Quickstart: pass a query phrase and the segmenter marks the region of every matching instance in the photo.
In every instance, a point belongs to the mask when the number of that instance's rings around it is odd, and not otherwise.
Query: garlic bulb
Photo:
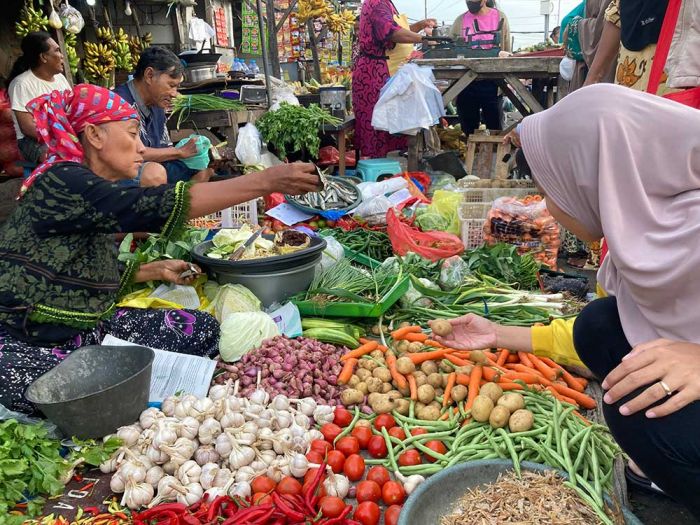
[[[123,426],[118,429],[116,435],[122,442],[124,447],[130,447],[136,444],[140,436],[141,432],[139,428],[134,425],[130,425],[126,426]]]
[[[321,439],[325,439],[322,433],[318,430],[314,428],[313,429],[309,429],[306,433],[306,438],[309,443],[314,440]]]
[[[230,481],[233,476],[231,471],[227,468],[221,468],[214,477],[213,486],[223,487]]]
[[[246,482],[251,480],[256,477],[256,471],[252,467],[248,466],[244,466],[239,469],[238,470],[235,475],[235,482]]]
[[[198,435],[199,440],[200,444],[206,445],[211,444],[222,431],[220,423],[215,419],[209,417],[204,419],[199,428]]]
[[[264,461],[260,460],[257,460],[252,462],[249,466],[254,470],[256,474],[260,475],[266,472],[272,462],[269,464]],[[276,461],[276,457],[275,455],[275,459]]]
[[[141,453],[145,453],[150,446],[152,442],[155,435],[155,427],[153,426],[147,429],[143,430],[139,437],[135,446]]]
[[[273,417],[273,422],[272,429],[279,430],[285,428],[289,428],[292,424],[293,420],[292,416],[286,409],[281,411],[276,411]]]
[[[168,446],[162,445],[160,448],[169,455],[172,461],[180,465],[184,463],[191,458],[197,447],[197,442],[186,438],[177,438],[177,439],[172,446]]]
[[[261,461],[265,462],[268,466],[270,464],[277,459],[277,454],[275,451],[270,449],[271,450],[263,450],[259,452],[258,457]]]
[[[229,463],[233,470],[237,470],[242,467],[248,465],[255,460],[255,450],[251,447],[234,445],[233,449],[229,456]]]
[[[219,385],[213,385],[210,389],[208,395],[209,398],[214,401],[217,401],[228,397],[231,391],[231,386],[230,381],[225,384]]]
[[[153,438],[152,443],[153,447],[159,450],[164,446],[168,446],[173,445],[178,438],[177,434],[173,427],[167,424],[165,425],[160,425]]]
[[[299,437],[304,438],[307,436],[308,432],[305,428],[299,425],[295,422],[293,422],[288,428],[291,433],[293,437]]]
[[[309,446],[309,442],[303,437],[293,437],[292,440],[291,451],[303,453],[306,452]]]
[[[268,477],[277,483],[285,476],[283,469],[284,463],[287,461],[283,460],[278,460],[269,465],[266,474]]]
[[[249,400],[252,405],[265,406],[269,401],[269,394],[265,390],[261,389],[257,389],[249,396]]]
[[[290,472],[292,476],[299,478],[303,478],[309,468],[309,463],[307,459],[303,454],[299,453],[294,453],[291,457],[289,464]]]
[[[193,403],[198,399],[194,396],[189,394],[181,397],[179,403],[174,407],[173,415],[179,419],[183,419],[186,417],[191,415],[191,410]]]
[[[276,434],[274,442],[274,451],[281,455],[285,454],[290,451],[292,444],[292,440],[293,440],[291,432],[289,429],[283,429]]]
[[[188,460],[180,466],[176,473],[176,477],[184,484],[194,483],[198,483],[200,479],[201,473],[201,468],[196,462],[192,460]]]
[[[202,445],[194,452],[193,458],[200,466],[209,463],[218,463],[220,459],[220,455],[219,454],[212,445]]]
[[[153,463],[157,465],[163,465],[169,461],[169,456],[164,452],[153,447],[154,446],[149,446],[145,453],[146,457]]]
[[[125,481],[132,481],[138,483],[143,482],[145,479],[147,468],[143,463],[132,460],[125,461],[118,469],[117,472]]]
[[[201,469],[200,481],[199,481],[203,488],[206,490],[213,487],[216,476],[220,469],[217,464],[212,462],[204,464]]]
[[[120,473],[116,472],[110,479],[110,490],[114,493],[123,493],[126,485],[123,477]]]
[[[188,484],[175,487],[175,489],[178,493],[176,500],[179,503],[189,506],[199,501],[203,495],[203,489],[199,483],[188,483]]]
[[[323,483],[327,496],[336,496],[342,499],[346,497],[349,491],[350,485],[348,478],[342,475],[336,474],[327,466],[328,476]]]
[[[176,428],[179,437],[182,437],[190,439],[195,439],[198,437],[198,433],[200,425],[199,421],[193,417],[187,416],[179,422]]]
[[[304,415],[309,417],[313,415],[315,409],[316,409],[317,405],[316,401],[312,397],[308,397],[302,399],[298,401],[298,410]]]
[[[245,418],[242,414],[238,412],[226,411],[223,416],[219,420],[220,424],[223,429],[225,429],[244,426],[245,422]]]
[[[277,411],[287,411],[290,407],[290,402],[288,398],[282,394],[277,394],[273,399],[271,403],[272,408]]]
[[[151,406],[142,412],[139,418],[139,422],[143,429],[145,430],[149,429],[155,424],[158,419],[165,417],[165,414],[156,408]]]
[[[170,501],[174,501],[178,494],[174,487],[179,486],[179,481],[174,476],[166,475],[158,482],[157,489],[157,495],[149,505],[149,508],[157,505],[162,502]]]
[[[121,501],[121,505],[126,505],[130,510],[135,510],[147,505],[153,500],[154,490],[150,484],[146,483],[139,483],[132,481],[128,482]]]
[[[212,400],[205,397],[194,401],[190,410],[190,415],[201,422],[208,417],[213,416],[214,412],[214,404]]]
[[[229,489],[227,493],[231,497],[237,497],[246,498],[250,497],[252,492],[251,485],[247,482],[235,482]]]
[[[156,488],[161,479],[166,475],[161,467],[156,465],[147,470],[145,480],[145,482]]]
[[[322,425],[328,423],[332,423],[334,419],[334,408],[326,405],[318,405],[313,412],[313,418],[317,424]]]
[[[217,437],[215,441],[215,448],[216,452],[222,456],[228,456],[231,452],[233,448],[233,441],[229,433],[225,432]]]
[[[170,396],[165,398],[161,404],[161,410],[165,416],[169,417],[173,416],[175,411],[175,407],[180,403],[179,397],[175,396]]]
[[[118,466],[118,461],[116,455],[113,455],[112,457],[99,465],[100,471],[104,473],[112,473],[116,471]]]
[[[170,460],[169,461],[162,465],[162,467],[165,473],[169,475],[173,476],[181,464]]]

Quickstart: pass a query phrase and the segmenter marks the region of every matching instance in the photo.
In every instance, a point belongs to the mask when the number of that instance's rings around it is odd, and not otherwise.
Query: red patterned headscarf
[[[42,174],[53,164],[63,161],[83,162],[84,152],[78,136],[90,124],[96,125],[109,122],[138,119],[138,111],[118,95],[108,89],[88,84],[75,85],[74,90],[57,91],[35,98],[27,104],[27,108],[34,116],[39,140],[48,146],[48,159],[38,166],[24,182],[20,191],[20,198],[34,182]]]

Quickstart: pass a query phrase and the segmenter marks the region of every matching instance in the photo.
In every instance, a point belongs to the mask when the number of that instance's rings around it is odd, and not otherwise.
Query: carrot
[[[548,365],[556,370],[560,371],[562,377],[568,386],[573,389],[579,392],[584,392],[585,388],[578,378],[575,377],[570,373],[551,359],[545,357],[541,357],[540,360],[544,361]]]
[[[497,366],[501,366],[505,365],[507,359],[510,354],[510,352],[506,349],[502,349],[496,362]]]
[[[422,343],[426,341],[428,339],[428,335],[427,334],[419,333],[409,333],[404,336],[404,340],[411,342],[418,342]]]
[[[494,382],[498,382],[500,378],[501,374],[495,368],[488,366],[484,366],[482,371],[482,375],[487,381]]]
[[[456,374],[457,373],[453,372],[449,374],[446,386],[444,390],[443,397],[443,401],[442,406],[444,408],[448,406],[448,400],[450,405],[452,400],[451,397],[451,392],[455,384],[456,380]]]
[[[577,407],[579,407],[579,405],[577,401],[571,398],[561,394],[555,390],[556,389],[552,386],[548,386],[547,389],[549,391],[553,394],[555,398],[559,399],[560,401],[568,403],[573,405]]]
[[[533,354],[529,356],[534,368],[535,368],[546,378],[551,381],[554,381],[558,379],[559,375],[556,371]]]
[[[485,351],[484,354],[486,357],[488,359],[496,364],[497,358],[495,354],[489,351]]]
[[[501,389],[505,391],[514,390],[524,390],[524,388],[521,384],[512,382],[499,382],[498,385]]]
[[[426,339],[423,343],[426,347],[427,346],[438,348],[444,348],[444,345],[434,340],[430,339]]]
[[[531,374],[534,374],[543,378],[545,377],[538,370],[534,368],[528,367],[522,364],[514,364],[507,367],[516,372]]]
[[[439,360],[454,352],[454,349],[445,348],[432,351],[424,352],[417,352],[406,355],[411,359],[413,363],[417,365],[429,360]]]
[[[340,373],[337,378],[337,384],[346,384],[350,379],[353,374],[355,367],[359,360],[355,358],[351,358],[346,360]]]
[[[417,396],[417,386],[415,376],[412,374],[408,374],[406,377],[408,382],[410,397],[411,400],[415,401],[418,399]]]
[[[532,368],[533,368],[533,366],[528,353],[518,351],[517,354],[518,358],[519,358],[521,363]]]
[[[452,354],[448,354],[444,357],[453,364],[457,366],[464,366],[472,364],[471,362],[460,358],[455,356]]]
[[[480,381],[482,377],[483,371],[483,366],[475,366],[472,371],[469,382],[468,387],[468,395],[466,403],[466,408],[467,410],[471,409],[474,401],[478,394],[479,390]]]
[[[359,338],[358,341],[362,344],[367,344],[375,341],[371,339],[365,338]],[[377,349],[378,349],[383,352],[386,352],[387,348],[386,346],[379,344],[378,345]]]
[[[509,363],[517,363],[520,361],[519,357],[515,354],[509,354],[506,358],[506,362]]]
[[[596,401],[592,398],[586,394],[582,393],[563,385],[556,383],[551,384],[555,390],[560,394],[570,398],[574,400],[579,405],[583,408],[587,409],[591,409],[596,407]]]
[[[469,385],[470,377],[468,374],[456,373],[456,384],[461,384],[459,385],[467,386]]]
[[[391,337],[396,340],[403,339],[406,334],[413,333],[421,333],[423,329],[419,326],[405,326],[407,327],[400,328],[391,332]]]
[[[385,355],[385,359],[388,368],[397,387],[402,390],[408,387],[408,383],[405,377],[400,373],[398,371],[396,367],[396,358],[394,354],[391,350],[388,350]]]
[[[572,413],[573,415],[577,417],[585,424],[589,426],[592,424],[590,420],[589,420],[581,414],[576,410],[575,409]]]
[[[508,372],[501,377],[501,379],[507,382],[512,382],[517,380],[522,381],[527,384],[541,384],[544,382],[552,384],[547,380],[537,375],[530,373],[512,372]]]
[[[359,358],[377,349],[379,345],[377,341],[370,341],[370,342],[363,344],[356,349],[346,353],[340,359],[341,361],[345,361],[351,358]]]

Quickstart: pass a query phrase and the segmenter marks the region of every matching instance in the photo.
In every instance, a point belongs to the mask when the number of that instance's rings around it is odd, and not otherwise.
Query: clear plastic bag
[[[235,154],[238,160],[245,165],[260,165],[262,161],[261,156],[262,143],[259,131],[253,123],[247,123],[239,132],[235,150]]]
[[[417,224],[424,230],[437,230],[444,231],[458,235],[460,232],[460,222],[458,214],[458,210],[462,200],[462,194],[443,190],[438,190],[434,194],[431,204],[427,206],[423,212],[417,216]]]
[[[293,89],[285,85],[278,87],[273,87],[271,91],[271,105],[268,111],[276,111],[283,102],[296,106],[300,105],[298,99],[294,94]]]
[[[465,277],[469,274],[469,269],[467,264],[460,256],[456,255],[443,260],[441,264],[439,283],[440,287],[444,290],[451,290],[457,287],[463,282]]]
[[[67,3],[62,4],[58,11],[60,17],[64,28],[68,32],[74,34],[80,33],[84,27],[85,23],[81,13]]]
[[[326,242],[326,247],[322,254],[321,260],[317,267],[317,271],[323,271],[337,264],[340,260],[344,258],[344,248],[334,237],[330,236],[325,238]]]

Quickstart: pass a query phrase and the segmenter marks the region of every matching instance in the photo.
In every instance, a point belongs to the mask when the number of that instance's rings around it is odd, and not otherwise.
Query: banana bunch
[[[115,35],[115,39],[116,41],[122,43],[126,43],[128,46],[129,40],[129,35],[125,32],[123,28],[120,27],[116,33]]]
[[[331,32],[344,35],[352,29],[355,23],[356,17],[354,13],[347,9],[343,9],[338,13],[334,13],[327,17],[326,21],[328,28]]]
[[[128,42],[116,41],[113,47],[113,50],[115,61],[116,68],[121,70],[128,71],[132,70],[132,58],[130,48]]]
[[[64,40],[66,52],[66,56],[68,60],[71,72],[74,75],[76,75],[79,69],[80,61],[76,51],[77,38],[76,34],[68,32],[64,32]]]
[[[132,69],[136,67],[142,51],[149,47],[151,45],[153,38],[151,33],[147,33],[141,38],[134,36],[128,37],[128,43],[130,50],[132,65]]]
[[[16,22],[15,27],[16,35],[20,37],[25,37],[28,33],[38,31],[45,31],[49,24],[48,18],[39,10],[34,9],[31,5],[27,4],[21,11],[19,20]]]
[[[289,85],[293,90],[295,95],[306,95],[310,94],[310,92],[301,82],[297,81],[293,82],[292,81]]]
[[[114,71],[116,66],[116,62],[113,50],[108,45],[86,42],[84,47],[85,51],[85,56],[83,63],[86,78],[89,82],[101,85],[108,86],[111,80],[111,76]]]
[[[298,11],[297,15],[299,22],[303,23],[310,19],[321,18],[328,18],[333,14],[333,10],[329,3],[325,0],[299,0],[298,5]]]
[[[114,33],[110,28],[106,27],[98,27],[96,30],[96,35],[99,43],[109,46],[113,44],[115,37]]]

